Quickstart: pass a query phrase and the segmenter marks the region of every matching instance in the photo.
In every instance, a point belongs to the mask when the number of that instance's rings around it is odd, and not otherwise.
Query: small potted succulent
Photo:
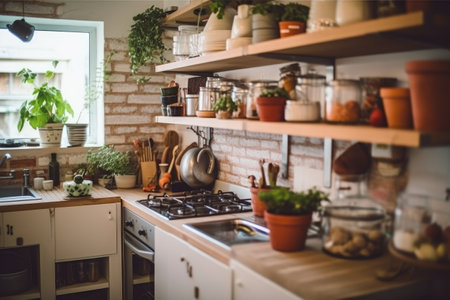
[[[297,193],[293,192],[286,188],[278,187],[265,192],[260,192],[259,197],[262,202],[266,204],[267,208],[264,214],[264,217],[270,231],[270,241],[273,249],[281,251],[301,251],[304,247],[307,236],[307,232],[312,220],[312,213],[321,209],[321,201],[329,201],[328,195],[323,192],[316,189],[311,189]]]
[[[297,34],[306,32],[306,24],[309,14],[309,7],[305,6],[301,4],[292,2],[287,4],[283,6],[283,10],[279,21],[280,37],[286,37]]]
[[[61,141],[61,137],[64,124],[68,119],[69,115],[73,115],[73,110],[69,103],[64,99],[60,90],[54,86],[50,86],[50,81],[54,78],[55,72],[48,70],[44,75],[47,81],[38,86],[35,82],[38,73],[34,73],[29,69],[25,68],[17,73],[17,77],[22,77],[22,83],[32,84],[34,87],[33,93],[34,99],[24,101],[19,110],[19,120],[17,126],[19,133],[27,121],[31,127],[39,130],[40,137],[42,146],[59,146]],[[54,69],[58,64],[57,60],[52,62]]]
[[[256,100],[257,108],[260,121],[271,122],[277,122],[284,121],[284,113],[286,101],[289,97],[288,93],[282,88],[277,87],[264,90]]]
[[[222,96],[214,105],[214,110],[216,114],[216,118],[223,119],[230,119],[232,116],[233,112],[237,111],[238,107],[236,103],[232,100],[231,96]]]

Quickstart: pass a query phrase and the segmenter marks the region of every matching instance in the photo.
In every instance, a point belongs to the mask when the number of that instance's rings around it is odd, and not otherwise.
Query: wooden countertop
[[[50,191],[39,190],[35,191],[43,198],[40,200],[15,201],[13,202],[0,202],[0,212],[16,211],[62,207],[63,207],[98,204],[113,203],[120,203],[121,199],[120,196],[115,193],[100,186],[96,185],[92,189],[90,197],[68,197],[65,193],[62,188],[55,188]]]

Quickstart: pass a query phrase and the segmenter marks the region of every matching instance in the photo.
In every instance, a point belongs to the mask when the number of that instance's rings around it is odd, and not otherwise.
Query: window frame
[[[96,77],[97,68],[99,64],[104,62],[104,25],[103,21],[95,21],[75,20],[27,17],[24,19],[34,26],[35,30],[44,31],[80,32],[89,33],[89,75],[90,81]],[[101,85],[101,91],[99,94],[99,99],[90,106],[89,124],[91,125],[92,120],[95,120],[95,126],[89,126],[90,134],[93,138],[93,146],[99,146],[104,145],[105,141],[104,120],[104,87]],[[22,16],[0,15],[0,29],[7,29],[6,24],[12,24],[15,20],[24,18]]]

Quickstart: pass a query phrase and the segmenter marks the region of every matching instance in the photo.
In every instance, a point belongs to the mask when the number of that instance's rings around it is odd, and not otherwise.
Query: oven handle
[[[132,236],[129,234],[125,232],[124,244],[128,247],[137,255],[152,262],[154,262],[154,258],[155,252],[149,248],[144,245]]]

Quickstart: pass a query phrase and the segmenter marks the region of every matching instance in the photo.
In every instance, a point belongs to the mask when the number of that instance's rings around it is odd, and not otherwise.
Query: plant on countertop
[[[136,173],[136,168],[137,164],[130,153],[128,152],[123,153],[116,150],[111,146],[106,145],[95,151],[89,151],[87,157],[88,163],[93,164],[96,168],[104,171],[108,175],[131,175]]]
[[[265,97],[269,98],[274,97],[278,97],[289,98],[289,95],[284,88],[280,88],[279,87],[275,88],[272,88],[263,90],[259,97]]]
[[[60,90],[53,86],[49,86],[49,81],[54,78],[55,74],[53,71],[46,71],[45,76],[48,80],[39,86],[35,83],[37,74],[26,68],[24,68],[16,74],[17,77],[22,77],[22,83],[28,83],[34,86],[33,94],[35,98],[31,100],[26,100],[21,106],[19,120],[17,127],[19,132],[23,129],[24,123],[28,122],[33,129],[42,128],[49,123],[65,123],[67,120],[69,115],[73,115],[73,110],[69,103],[65,100],[63,98]],[[52,64],[55,69],[58,64],[58,61],[53,61]]]
[[[314,188],[315,189],[310,189],[305,192],[293,192],[288,189],[289,188],[277,187],[265,192],[260,192],[259,195],[261,201],[265,203],[267,207],[267,211],[273,214],[286,215],[295,215],[310,214],[321,209],[321,201],[329,201],[327,194]]]
[[[153,5],[144,12],[133,17],[134,24],[131,27],[128,37],[128,41],[129,53],[131,61],[130,67],[131,73],[136,79],[138,83],[148,82],[149,78],[142,76],[137,76],[141,67],[148,65],[154,65],[160,63],[164,63],[168,61],[164,56],[164,51],[169,49],[164,44],[162,37],[163,32],[162,21],[166,16],[165,12],[161,9]]]
[[[298,3],[293,3],[293,2],[284,5],[282,15],[281,13],[280,21],[294,21],[305,22],[308,20],[309,12],[309,7],[303,5]]]

